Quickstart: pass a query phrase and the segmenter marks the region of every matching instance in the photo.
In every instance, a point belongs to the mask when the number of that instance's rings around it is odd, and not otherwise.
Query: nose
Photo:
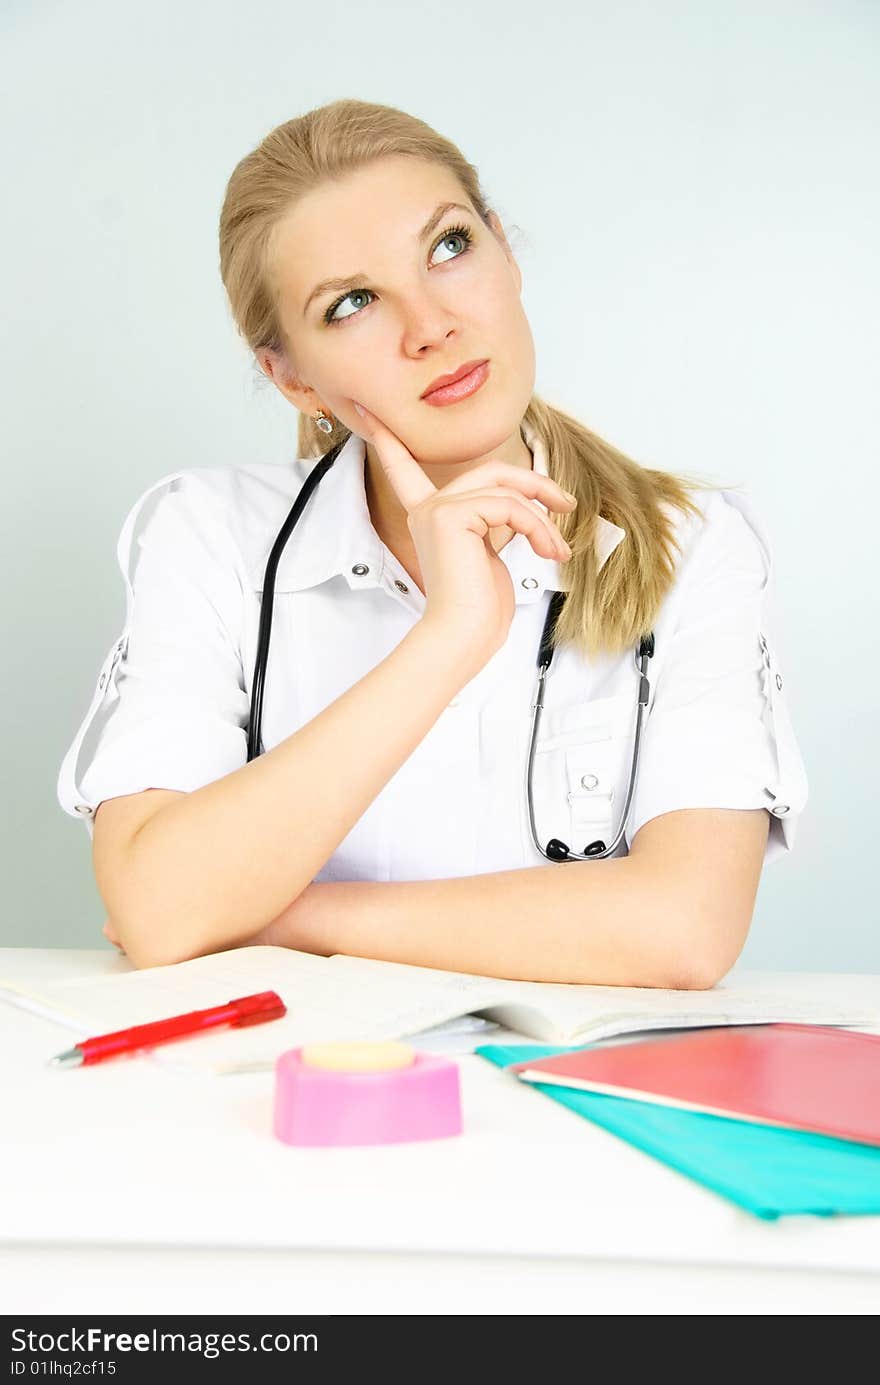
[[[415,357],[423,356],[432,351],[439,354],[450,339],[454,337],[458,329],[457,318],[432,295],[423,291],[415,298],[410,299],[406,311],[404,338],[407,352]]]

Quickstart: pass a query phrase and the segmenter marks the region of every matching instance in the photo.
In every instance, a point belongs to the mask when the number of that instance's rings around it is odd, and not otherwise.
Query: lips
[[[479,365],[484,363],[487,358],[479,358],[464,364],[454,373],[437,377],[425,390],[420,397],[424,398],[433,391],[451,384],[467,375]]]

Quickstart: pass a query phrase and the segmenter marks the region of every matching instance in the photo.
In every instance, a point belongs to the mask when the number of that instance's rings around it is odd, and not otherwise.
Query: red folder
[[[554,1084],[822,1134],[872,1145],[880,1145],[880,1035],[862,1034],[825,1026],[780,1023],[699,1028],[674,1037],[658,1037],[606,1047],[599,1045],[574,1052],[509,1065],[507,1069],[527,1081]]]

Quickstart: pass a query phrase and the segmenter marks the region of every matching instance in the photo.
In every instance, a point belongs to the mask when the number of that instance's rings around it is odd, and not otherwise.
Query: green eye
[[[348,292],[335,300],[329,307],[324,315],[324,322],[329,326],[339,325],[358,315],[363,310],[359,307],[353,312],[347,314],[340,318],[334,316],[336,309],[348,300],[366,296],[370,298],[374,296],[371,290],[360,288],[348,291]],[[445,241],[454,237],[461,240],[464,244],[464,248],[456,255],[450,258],[459,258],[471,248],[473,241],[473,234],[467,226],[457,225],[446,229],[435,243],[431,254]]]

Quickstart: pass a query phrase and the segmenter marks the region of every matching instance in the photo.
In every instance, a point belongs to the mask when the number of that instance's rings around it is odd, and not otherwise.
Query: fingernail
[[[574,494],[567,492],[563,491],[564,496],[570,501],[574,502],[578,499]]]
[[[363,417],[365,413],[364,409],[355,401],[353,401],[355,408],[359,415]]]

